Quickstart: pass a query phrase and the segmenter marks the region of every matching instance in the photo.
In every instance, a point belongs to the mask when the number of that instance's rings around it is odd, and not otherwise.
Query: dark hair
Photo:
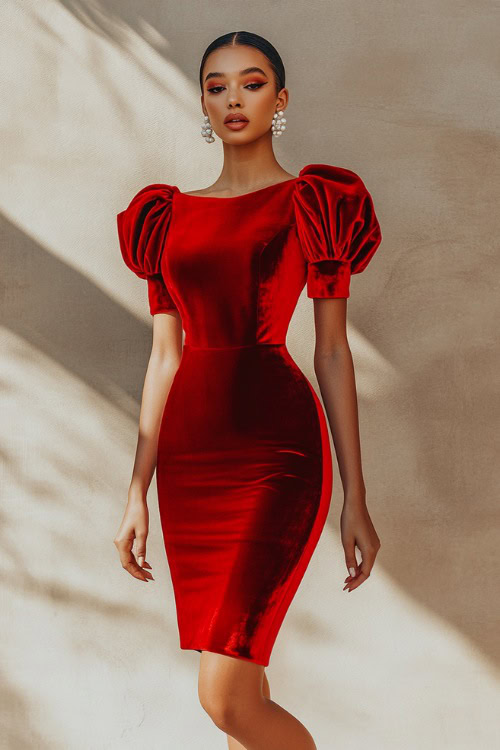
[[[199,81],[201,90],[203,94],[203,82],[202,75],[204,66],[207,58],[210,53],[217,49],[233,46],[249,46],[254,47],[261,51],[267,58],[273,70],[275,80],[276,94],[285,86],[285,69],[281,57],[275,48],[271,43],[261,36],[250,32],[242,31],[238,31],[225,34],[216,39],[207,47],[202,58],[199,71]]]

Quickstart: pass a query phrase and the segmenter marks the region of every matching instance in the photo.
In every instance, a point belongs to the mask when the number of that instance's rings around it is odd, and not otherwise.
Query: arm
[[[147,503],[147,493],[156,465],[158,439],[163,411],[173,379],[178,368],[182,351],[182,326],[180,316],[177,311],[153,314],[153,343],[144,382],[139,420],[138,438],[135,459],[124,516],[114,541],[119,553],[122,565],[133,577],[146,581],[153,578],[150,572],[142,568],[152,568],[145,560],[149,518]],[[135,557],[132,551],[135,540]]]
[[[358,587],[369,576],[381,544],[369,515],[366,503],[366,493],[362,470],[356,386],[353,362],[346,331],[347,299],[343,298],[314,299],[314,312],[316,332],[316,343],[314,357],[314,368],[331,431],[344,491],[344,501],[341,517],[341,534],[347,568],[350,574],[345,580],[345,589],[351,590]],[[355,552],[355,545],[361,550],[362,562],[358,567]]]

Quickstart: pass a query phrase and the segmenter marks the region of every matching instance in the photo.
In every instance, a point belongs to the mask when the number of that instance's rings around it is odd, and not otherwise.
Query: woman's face
[[[236,46],[216,50],[207,57],[202,74],[203,89],[202,102],[203,113],[209,116],[211,126],[217,135],[226,143],[237,145],[251,142],[267,133],[271,136],[271,126],[274,113],[279,109],[285,109],[288,101],[288,91],[284,87],[277,95],[274,73],[266,56],[255,48],[247,46]],[[232,127],[224,122],[227,116],[243,115],[249,120],[245,124],[237,123]]]

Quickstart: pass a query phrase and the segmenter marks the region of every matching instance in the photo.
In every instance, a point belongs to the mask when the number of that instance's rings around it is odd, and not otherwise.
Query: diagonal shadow
[[[112,300],[79,272],[53,256],[2,216],[0,220],[0,231],[2,238],[2,272],[0,276],[0,290],[2,298],[2,324],[75,374],[104,398],[123,409],[127,399],[118,399],[122,392],[138,403],[140,399],[145,371],[151,348],[152,329],[128,311]]]

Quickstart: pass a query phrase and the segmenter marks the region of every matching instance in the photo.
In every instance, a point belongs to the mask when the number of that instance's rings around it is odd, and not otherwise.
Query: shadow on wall
[[[141,647],[145,640],[158,644],[155,657],[168,663],[168,644],[175,644],[175,621],[164,561],[157,550],[161,548],[159,525],[151,507],[153,528],[148,549],[166,586],[150,597],[121,569],[112,541],[123,513],[131,442],[129,425],[137,419],[139,402],[151,341],[151,328],[111,300],[82,275],[54,257],[3,217],[0,221],[2,275],[0,279],[4,367],[2,382],[2,505],[0,529],[2,603],[7,617],[3,633],[4,663],[0,693],[0,745],[11,748],[59,748],[64,724],[80,725],[75,712],[83,699],[90,706],[98,684],[102,701],[125,729],[137,719],[128,713],[109,673],[119,664],[125,692],[134,678],[134,666],[138,661],[147,675],[148,656]]]
[[[392,48],[389,61],[397,75],[367,75],[367,66],[346,64],[327,85],[345,93],[344,107],[332,107],[333,124],[356,123],[352,143],[361,131],[370,139],[363,148],[388,149],[381,161],[387,168],[386,221],[378,204],[384,235],[381,257],[388,259],[386,282],[368,301],[354,293],[349,317],[400,376],[402,390],[365,402],[361,394],[361,433],[373,517],[383,544],[377,563],[407,596],[462,634],[495,664],[498,660],[498,600],[495,577],[497,508],[495,470],[498,441],[493,409],[497,304],[491,293],[498,264],[493,223],[496,207],[490,156],[496,141],[480,128],[460,124],[461,89],[450,87],[453,104],[443,95],[448,85],[426,78],[432,62],[442,71],[441,58],[422,55],[418,45],[408,50],[403,35],[397,66]],[[129,419],[136,418],[151,342],[151,329],[76,270],[51,255],[9,221],[1,219],[2,269],[0,280],[3,327],[54,362]],[[107,581],[97,595],[82,590],[77,576],[64,587],[43,570],[30,572],[30,561],[10,542],[13,532],[3,517],[0,543],[15,574],[4,573],[0,582],[12,592],[21,587],[26,600],[44,599],[60,612],[74,610],[81,621],[96,613],[109,622],[111,634],[102,635],[103,644],[114,639],[117,620],[130,636],[130,620],[141,612],[141,627],[150,627],[151,643],[170,641],[177,650],[174,619],[164,613],[164,601],[158,596],[158,616],[140,609],[106,599]],[[86,27],[127,51],[130,28],[167,60],[162,38],[137,15],[138,4],[99,4],[66,0],[60,3]],[[3,681],[2,720],[14,748],[45,747],[29,726],[28,708],[21,689]],[[135,109],[113,84],[98,54],[89,57],[89,68],[135,137]],[[76,461],[54,463],[79,495],[70,511],[76,514],[85,483],[95,481],[85,460],[71,445]],[[46,517],[55,494],[25,472],[23,463],[6,466],[21,487],[33,494]],[[321,128],[300,127],[294,144],[305,144],[309,153],[331,153],[332,147]],[[183,71],[192,69],[192,50],[183,33],[168,41],[168,57]],[[47,534],[64,536],[62,550],[83,566],[85,550],[77,548],[80,543],[47,522]],[[84,431],[73,403],[58,402],[62,420],[69,422],[68,441]],[[335,621],[324,631],[324,618],[313,612],[305,624],[319,642],[335,629]],[[133,52],[135,65],[160,92],[168,89],[168,78],[162,79]],[[312,105],[317,106],[317,89],[304,86],[302,126]],[[113,516],[122,511],[123,499],[110,493]],[[371,287],[372,278],[353,279],[353,290]],[[418,621],[407,637],[413,646],[418,638]],[[320,19],[318,29],[329,35],[331,26]],[[94,466],[109,459],[102,448]],[[350,46],[352,38],[345,34],[338,44]],[[1,385],[9,398],[10,382],[5,378]],[[44,430],[36,435],[43,449]],[[428,23],[441,31],[430,13]],[[408,87],[407,75],[420,85]],[[375,125],[363,123],[363,111]],[[123,652],[129,659],[129,644],[124,642]],[[337,517],[329,519],[338,533]],[[335,148],[339,154],[349,139]],[[105,254],[119,252],[117,244]]]
[[[0,714],[0,729],[2,744],[5,749],[20,750],[32,750],[36,748],[40,750],[52,750],[53,745],[50,741],[46,741],[36,730],[34,726],[30,701],[25,699],[22,691],[10,684],[3,669],[0,673],[0,699],[1,703]]]
[[[151,346],[152,335],[151,328],[111,300],[83,275],[41,248],[9,222],[2,218],[2,271],[0,282],[2,289],[2,315],[3,325],[54,359],[70,372],[74,373],[99,394],[116,403],[117,394],[124,393],[139,401]],[[145,306],[147,302],[147,294],[145,289]]]

